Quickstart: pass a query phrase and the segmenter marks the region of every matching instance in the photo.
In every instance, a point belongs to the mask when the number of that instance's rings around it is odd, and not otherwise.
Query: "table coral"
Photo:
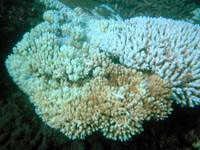
[[[23,39],[13,48],[13,53],[9,55],[6,61],[6,66],[10,75],[22,91],[26,93],[33,104],[36,112],[44,122],[53,128],[57,129],[71,139],[82,139],[96,131],[102,132],[105,137],[111,139],[125,141],[143,130],[142,123],[147,120],[154,119],[158,120],[166,118],[172,111],[172,103],[175,102],[179,104],[193,106],[199,104],[199,59],[200,37],[199,26],[184,22],[161,18],[138,17],[127,20],[105,19],[102,17],[86,13],[80,8],[71,9],[61,3],[51,3],[51,8],[55,8],[58,10],[48,10],[43,14],[44,21],[24,35]],[[47,6],[50,1],[44,1]]]

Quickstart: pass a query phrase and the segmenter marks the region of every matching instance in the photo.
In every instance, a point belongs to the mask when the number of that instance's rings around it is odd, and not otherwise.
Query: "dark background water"
[[[28,31],[42,20],[42,14],[44,10],[44,6],[34,2],[34,0],[1,0],[0,3],[0,150],[49,150],[47,149],[66,150],[196,150],[200,149],[200,107],[192,108],[181,108],[175,105],[173,114],[167,119],[163,121],[152,121],[144,123],[144,131],[139,135],[134,136],[130,141],[123,142],[107,140],[97,133],[88,137],[84,140],[79,140],[73,141],[69,140],[64,136],[55,130],[45,126],[35,114],[33,106],[30,104],[26,95],[18,89],[9,76],[5,68],[4,63],[6,56],[11,52],[12,48],[22,37],[24,33]],[[80,6],[89,9],[102,4],[107,4],[118,12],[122,17],[126,18],[143,15],[150,16],[162,16],[167,18],[180,19],[188,19],[192,18],[191,11],[196,8],[200,8],[200,2],[197,0],[129,0],[99,0],[95,1],[91,0],[87,1],[75,0],[62,0],[67,4],[69,3],[71,7]]]

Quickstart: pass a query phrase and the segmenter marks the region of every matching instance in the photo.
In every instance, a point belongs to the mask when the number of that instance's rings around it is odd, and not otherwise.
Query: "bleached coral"
[[[99,22],[94,25],[99,27],[91,29],[91,41],[98,43],[103,50],[110,53],[119,59],[120,63],[132,68],[137,69],[148,70],[153,72],[159,75],[160,77],[169,82],[173,85],[172,92],[174,100],[179,104],[193,106],[200,104],[200,43],[200,26],[191,24],[183,21],[176,21],[169,19],[159,18],[142,17],[138,17],[123,21],[113,21],[107,20],[103,22]],[[102,27],[103,24],[105,26],[104,32],[97,30]],[[95,32],[102,36],[93,36],[94,31]]]
[[[61,131],[68,137],[72,139],[82,139],[96,131],[100,131],[106,137],[111,139],[124,141],[129,139],[134,135],[143,131],[142,124],[145,120],[155,119],[157,120],[166,118],[172,111],[171,103],[172,105],[171,94],[176,95],[175,100],[179,103],[184,104],[188,102],[192,106],[199,103],[199,83],[199,27],[188,23],[158,18],[156,19],[144,17],[131,19],[126,21],[110,19],[102,19],[101,17],[89,15],[78,8],[74,10],[65,7],[58,10],[49,10],[43,14],[44,21],[29,32],[25,34],[23,38],[13,49],[13,53],[9,55],[6,61],[6,66],[10,75],[16,83],[29,97],[31,102],[34,104],[36,112],[46,124]],[[186,91],[187,100],[179,94]]]

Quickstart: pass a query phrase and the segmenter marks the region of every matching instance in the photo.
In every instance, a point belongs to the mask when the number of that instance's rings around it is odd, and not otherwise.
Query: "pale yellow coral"
[[[43,121],[47,123],[50,127],[58,129],[71,139],[84,138],[93,132],[98,131],[102,132],[104,136],[111,139],[124,141],[129,139],[133,134],[143,131],[142,124],[143,120],[148,120],[152,118],[159,119],[163,119],[172,111],[171,102],[167,99],[171,94],[170,85],[166,83],[158,76],[156,74],[144,73],[131,69],[125,67],[118,64],[113,64],[106,56],[96,56],[94,62],[98,65],[102,65],[101,73],[94,77],[85,81],[71,83],[70,86],[71,92],[68,97],[65,97],[65,92],[57,94],[61,96],[62,100],[58,97],[54,99],[50,99],[51,96],[46,93],[49,93],[43,90],[40,94],[38,93],[32,97],[33,103],[35,104],[37,113],[39,114]]]

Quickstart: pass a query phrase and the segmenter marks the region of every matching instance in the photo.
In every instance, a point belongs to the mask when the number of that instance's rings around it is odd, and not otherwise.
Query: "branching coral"
[[[58,4],[50,6],[60,10],[50,10],[44,13],[44,22],[38,25],[29,32],[25,34],[22,40],[13,49],[13,53],[9,55],[6,61],[6,66],[10,75],[16,83],[29,97],[31,102],[34,104],[36,112],[46,124],[61,131],[68,137],[72,139],[82,139],[96,131],[102,132],[104,136],[110,139],[124,141],[129,139],[134,135],[142,131],[142,123],[147,120],[154,119],[158,120],[166,118],[171,112],[173,99],[178,103],[184,104],[189,103],[190,107],[199,104],[199,50],[199,27],[188,23],[158,18],[156,19],[144,17],[125,20],[104,19],[104,17],[88,15],[78,8],[73,10],[61,5],[59,2]]]
[[[106,23],[106,28],[104,33],[100,36],[94,37],[93,42],[97,38],[100,42],[100,47],[106,51],[113,54],[114,56],[119,58],[120,63],[124,64],[132,68],[152,71],[156,73],[161,77],[167,81],[171,82],[173,86],[172,90],[172,94],[174,99],[178,104],[194,106],[200,103],[200,90],[199,92],[200,84],[200,79],[199,75],[200,71],[200,65],[199,61],[200,57],[200,29],[199,25],[195,25],[182,21],[176,21],[168,19],[160,18],[138,17],[124,21],[123,23],[114,21],[113,20],[112,24],[108,21],[104,22],[104,26]],[[97,26],[102,26],[102,23],[94,25]],[[99,28],[95,28],[92,32]]]

